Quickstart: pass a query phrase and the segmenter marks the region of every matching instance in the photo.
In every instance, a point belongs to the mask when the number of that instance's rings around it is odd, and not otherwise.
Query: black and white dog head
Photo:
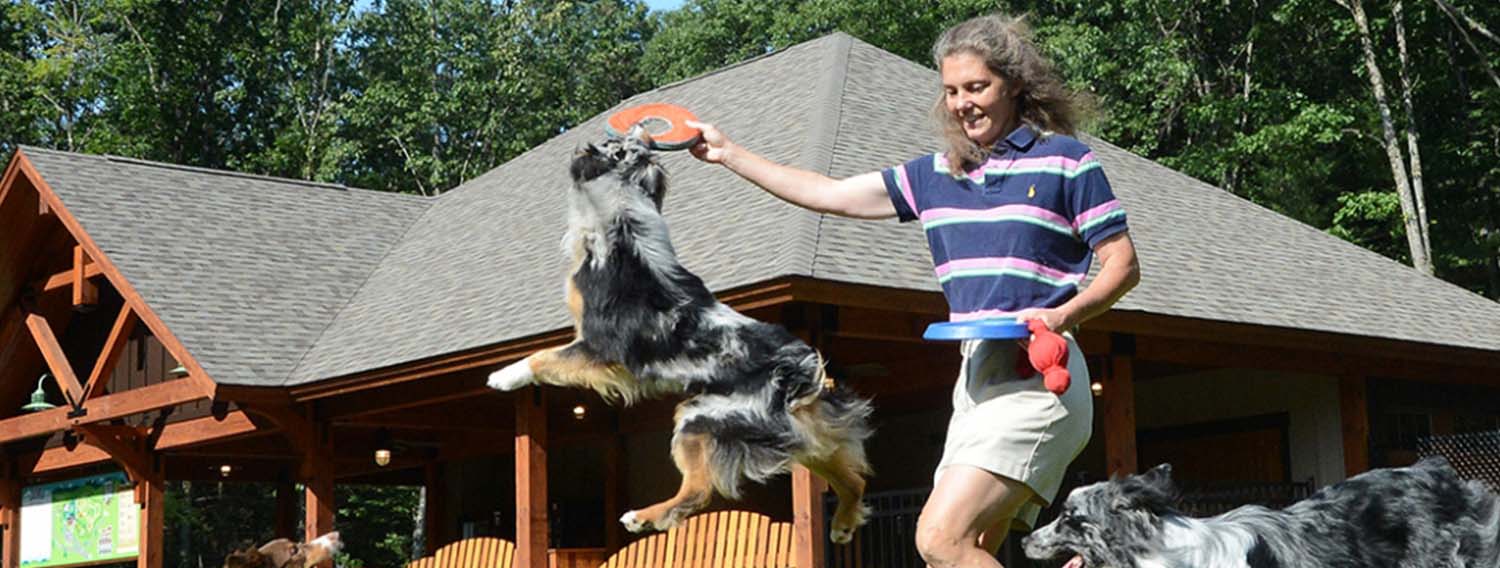
[[[576,153],[570,167],[575,189],[588,194],[589,200],[598,203],[623,199],[628,202],[638,198],[646,199],[659,211],[666,194],[666,178],[664,170],[656,163],[654,154],[641,126],[635,126],[624,137],[612,137],[600,142],[590,143]]]
[[[1137,558],[1159,540],[1162,526],[1161,515],[1170,514],[1178,493],[1171,479],[1171,465],[1162,464],[1145,473],[1098,483],[1076,489],[1066,498],[1060,516],[1052,522],[1038,529],[1023,540],[1024,552],[1028,557],[1039,560],[1078,555],[1082,557],[1086,567],[1133,567]]]

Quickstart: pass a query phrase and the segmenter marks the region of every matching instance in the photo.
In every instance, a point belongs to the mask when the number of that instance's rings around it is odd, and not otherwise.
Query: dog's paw
[[[619,519],[625,529],[633,533],[638,533],[650,530],[651,526],[649,522],[639,519],[636,511],[628,511]]]
[[[533,383],[534,375],[530,367],[529,359],[522,359],[489,375],[487,384],[490,388],[503,391],[514,391]]]
[[[843,529],[835,528],[830,530],[829,535],[830,541],[834,544],[841,545],[850,543],[853,539],[854,533],[854,529]]]

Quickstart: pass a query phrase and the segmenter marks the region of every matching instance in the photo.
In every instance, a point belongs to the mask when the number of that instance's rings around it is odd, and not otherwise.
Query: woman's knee
[[[919,517],[916,532],[916,546],[920,555],[927,564],[934,567],[954,565],[963,555],[966,550],[977,546],[977,537],[968,527],[958,526],[949,519],[937,518],[925,514]]]

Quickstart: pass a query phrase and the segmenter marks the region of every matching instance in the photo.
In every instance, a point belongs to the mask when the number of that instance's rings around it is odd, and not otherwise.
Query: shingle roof
[[[264,181],[253,191],[178,191],[142,178],[128,191],[108,188],[99,174],[76,182],[79,189],[63,192],[65,204],[94,210],[85,226],[116,260],[129,277],[193,352],[222,384],[298,385],[565,329],[570,324],[561,298],[566,263],[558,243],[563,232],[567,163],[576,147],[601,135],[606,112],[432,201]],[[1100,141],[1087,137],[1126,207],[1143,266],[1143,281],[1116,309],[1258,325],[1286,327],[1500,351],[1500,305]],[[937,81],[935,72],[840,33],[630,98],[621,107],[648,101],[682,104],[769,159],[843,176],[885,167],[938,148],[926,118]],[[716,291],[789,275],[920,290],[938,290],[921,230],[916,224],[857,221],[815,214],[781,202],[716,166],[705,165],[680,152],[661,156],[673,182],[665,205],[679,254]],[[145,192],[158,212],[179,200],[204,202],[175,205],[196,215],[174,214],[175,232],[117,211]],[[210,248],[172,262],[194,268],[192,278],[174,280],[159,274],[168,250],[186,245]],[[295,244],[268,245],[267,227],[302,227],[314,210],[321,221]],[[43,172],[47,180],[87,177],[62,163]],[[313,309],[289,300],[302,296],[277,286],[317,291]],[[358,254],[332,255],[314,241],[358,248]],[[249,297],[223,293],[242,280]],[[212,324],[244,320],[231,334]],[[243,255],[240,263],[217,262],[229,254]]]
[[[20,150],[90,236],[214,380],[222,384],[262,384],[283,379],[409,225],[433,200],[402,195],[103,156],[82,155],[23,146]]]

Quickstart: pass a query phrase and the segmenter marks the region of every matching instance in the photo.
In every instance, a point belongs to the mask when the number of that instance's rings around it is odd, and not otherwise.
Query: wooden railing
[[[512,568],[515,557],[515,544],[509,541],[492,537],[474,537],[451,543],[438,549],[434,555],[419,559],[408,564],[406,568]]]
[[[669,531],[640,539],[611,556],[601,568],[787,568],[791,567],[792,525],[787,522],[776,522],[762,514],[743,511],[720,511],[694,516]]]

